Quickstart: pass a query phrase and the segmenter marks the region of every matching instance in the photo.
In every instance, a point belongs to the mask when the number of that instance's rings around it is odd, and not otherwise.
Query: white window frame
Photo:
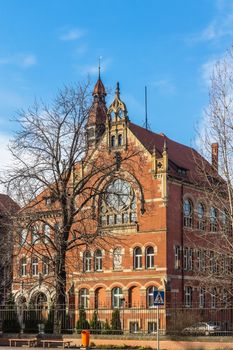
[[[92,266],[92,259],[91,252],[88,250],[86,250],[83,255],[83,272],[91,272]]]
[[[174,267],[176,269],[180,269],[181,267],[181,247],[177,245],[175,247],[175,252]]]
[[[121,287],[116,287],[112,289],[112,307],[115,308],[120,308],[121,306],[122,301],[123,297],[123,292]]]
[[[205,306],[205,290],[202,286],[199,290],[199,308],[204,308]]]
[[[155,307],[154,304],[154,291],[157,291],[158,290],[157,287],[153,286],[149,286],[147,289],[146,293],[147,305],[148,308],[152,308]]]
[[[44,256],[42,259],[42,271],[43,275],[48,275],[49,273],[49,258]]]
[[[133,255],[133,263],[134,269],[142,269],[142,251],[141,247],[138,247],[138,246],[134,248]],[[136,251],[138,250],[139,252]]]
[[[32,276],[38,276],[39,274],[39,262],[37,257],[32,257]]]
[[[185,286],[184,294],[185,298],[185,307],[187,307],[191,308],[192,306],[192,287],[190,286]]]
[[[79,295],[79,307],[82,308],[87,309],[89,305],[89,290],[86,288],[82,288],[81,290],[80,288]]]
[[[147,270],[148,269],[154,268],[154,247],[152,246],[148,246],[147,248],[146,246],[145,255],[145,264],[146,262],[145,266]],[[153,253],[148,253],[149,248],[150,249],[152,249]]]
[[[102,259],[103,261],[103,255],[101,250],[99,249],[98,248],[95,252],[94,257],[94,261],[95,267],[94,265],[95,271],[97,271],[98,272],[103,270],[103,264]]]
[[[22,259],[21,257],[20,264],[20,273],[21,277],[25,277],[27,274],[27,260],[24,256]]]

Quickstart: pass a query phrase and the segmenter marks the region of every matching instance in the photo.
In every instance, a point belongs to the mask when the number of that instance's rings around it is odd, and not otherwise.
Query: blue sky
[[[168,137],[191,146],[195,137],[195,127],[202,117],[204,108],[208,102],[208,77],[215,61],[223,56],[224,52],[233,42],[233,1],[221,0],[106,0],[68,0],[9,0],[1,2],[0,21],[0,146],[2,151],[15,128],[15,124],[9,120],[15,116],[17,110],[31,105],[36,97],[49,101],[63,85],[85,80],[89,73],[94,85],[97,78],[98,58],[102,55],[102,79],[105,85],[114,92],[116,81],[120,82],[122,100],[126,103],[131,121],[142,125],[144,120],[144,88],[147,84],[148,94],[148,116],[151,129],[156,132],[164,132]],[[8,152],[1,151],[0,160],[3,164]],[[113,96],[108,96],[109,103]]]

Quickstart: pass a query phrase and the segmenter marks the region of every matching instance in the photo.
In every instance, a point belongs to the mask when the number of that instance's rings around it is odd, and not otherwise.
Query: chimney
[[[218,172],[218,147],[219,147],[218,143],[213,143],[211,144],[212,154],[212,165],[217,172]]]

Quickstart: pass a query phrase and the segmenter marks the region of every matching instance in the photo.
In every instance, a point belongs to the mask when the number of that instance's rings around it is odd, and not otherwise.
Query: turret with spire
[[[119,82],[117,82],[116,87],[114,100],[110,105],[107,111],[107,122],[108,138],[109,150],[114,152],[127,147],[127,126],[129,121],[127,109],[125,103],[121,100],[120,95],[120,91]]]
[[[100,64],[99,67],[99,75],[92,94],[93,98],[93,102],[90,111],[87,123],[87,131],[89,147],[90,146],[92,147],[96,145],[103,134],[105,130],[105,126],[107,117],[107,110],[105,98],[107,94],[103,83],[100,76]]]

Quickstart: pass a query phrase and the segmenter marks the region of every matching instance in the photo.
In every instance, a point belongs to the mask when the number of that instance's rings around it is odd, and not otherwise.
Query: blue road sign
[[[154,304],[155,306],[164,305],[164,301],[165,295],[164,291],[154,291]]]

